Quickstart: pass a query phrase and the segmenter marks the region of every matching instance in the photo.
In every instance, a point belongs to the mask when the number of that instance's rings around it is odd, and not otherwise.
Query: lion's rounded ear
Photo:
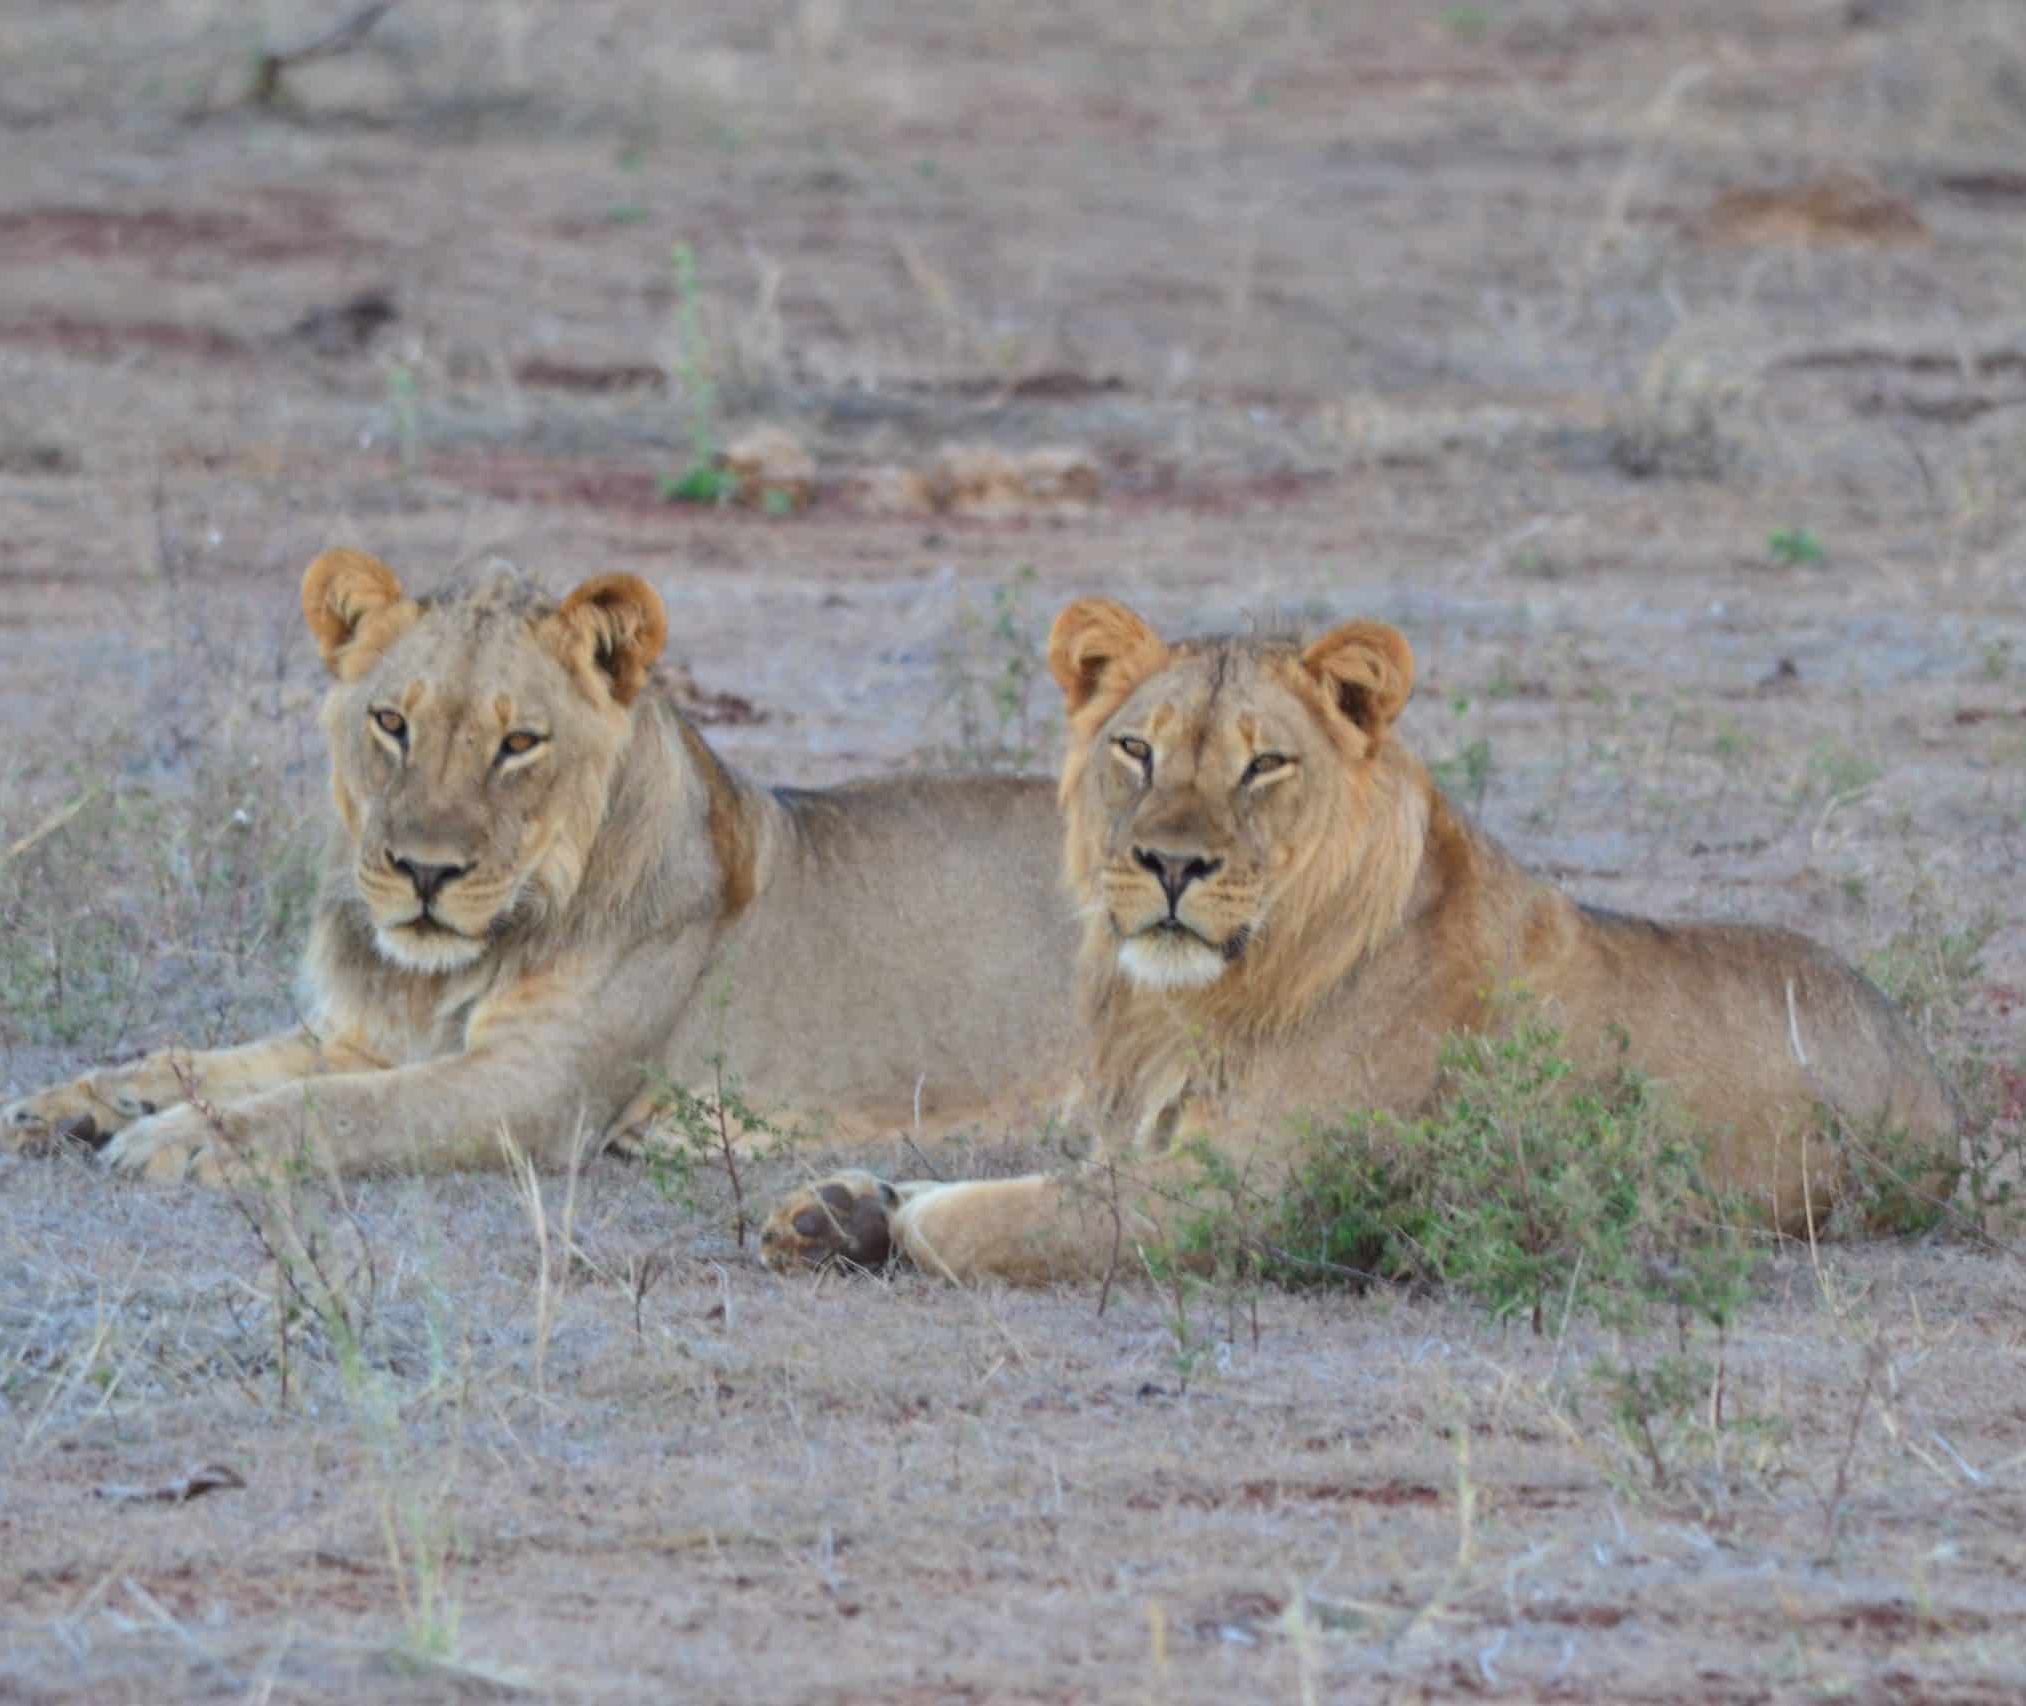
[[[632,575],[616,574],[589,579],[565,598],[554,617],[563,637],[568,661],[589,665],[603,676],[615,702],[629,704],[640,691],[663,648],[667,632],[666,611],[658,594],[646,582]]]
[[[1134,681],[1149,673],[1166,656],[1166,647],[1154,630],[1133,612],[1117,602],[1100,598],[1084,598],[1071,603],[1060,612],[1053,623],[1048,642],[1048,665],[1063,694],[1071,716],[1082,710],[1106,684],[1106,677],[1121,669]]]
[[[357,638],[362,625],[372,616],[403,601],[404,595],[397,578],[385,564],[370,554],[347,547],[323,551],[309,565],[302,580],[301,599],[306,623],[315,638],[326,666],[335,674],[340,673],[340,659]]]
[[[1387,624],[1359,620],[1336,627],[1302,652],[1301,665],[1324,688],[1336,710],[1375,742],[1393,722],[1410,698],[1414,677],[1414,657],[1405,636]]]

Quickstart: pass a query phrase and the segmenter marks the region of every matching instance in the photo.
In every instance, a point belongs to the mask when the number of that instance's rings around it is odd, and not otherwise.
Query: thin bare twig
[[[735,1239],[740,1250],[745,1248],[748,1221],[741,1179],[736,1161],[734,1144],[730,1133],[724,1088],[723,1057],[720,1053],[713,1058],[715,1116],[721,1149],[734,1198],[735,1226]]]
[[[399,0],[373,0],[321,34],[287,50],[268,49],[256,61],[254,81],[249,97],[254,104],[265,107],[274,105],[281,97],[283,75],[290,69],[318,58],[336,55],[356,45],[397,4]]]
[[[1849,1489],[1849,1472],[1860,1436],[1862,1424],[1870,1406],[1886,1356],[1881,1335],[1875,1334],[1865,1349],[1864,1380],[1845,1443],[1837,1464],[1834,1480],[1824,1508],[1824,1550],[1833,1556],[1839,1534],[1843,1505]]]
[[[1118,1184],[1116,1162],[1108,1161],[1106,1165],[1110,1186],[1108,1199],[1113,1225],[1113,1239],[1096,1312],[1099,1319],[1104,1316],[1113,1285],[1117,1274],[1122,1245],[1123,1228],[1118,1196]]]

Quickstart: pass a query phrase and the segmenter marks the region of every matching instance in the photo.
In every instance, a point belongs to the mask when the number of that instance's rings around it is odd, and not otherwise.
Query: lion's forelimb
[[[7,1111],[7,1122],[23,1142],[54,1136],[94,1145],[103,1144],[132,1125],[192,1100],[217,1105],[234,1103],[265,1092],[334,1072],[372,1067],[380,1063],[351,1043],[324,1037],[308,1027],[299,1027],[248,1043],[206,1052],[170,1047],[122,1065],[97,1069],[70,1083],[22,1100]]]
[[[606,1134],[635,1094],[663,1045],[686,985],[665,944],[643,946],[615,966],[556,963],[529,973],[477,1004],[467,1026],[465,1048],[424,1061],[306,1076],[198,1110],[203,1119],[145,1120],[109,1147],[108,1158],[115,1166],[180,1177],[177,1160],[207,1145],[267,1163],[302,1154],[342,1173],[402,1167],[432,1172],[501,1165],[503,1132],[515,1148],[546,1165],[561,1165]]]

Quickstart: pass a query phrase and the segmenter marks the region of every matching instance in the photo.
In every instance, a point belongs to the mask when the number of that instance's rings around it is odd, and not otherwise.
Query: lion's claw
[[[156,1103],[131,1094],[103,1089],[88,1078],[26,1097],[0,1111],[0,1147],[29,1152],[43,1152],[70,1142],[101,1149],[120,1130],[157,1113]]]
[[[102,1144],[100,1158],[113,1171],[141,1175],[156,1182],[189,1182],[217,1186],[232,1182],[239,1160],[227,1139],[204,1112],[187,1104],[139,1120]]]

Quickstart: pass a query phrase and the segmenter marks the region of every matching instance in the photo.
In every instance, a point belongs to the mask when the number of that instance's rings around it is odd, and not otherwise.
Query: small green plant
[[[958,637],[938,661],[941,684],[938,700],[957,720],[954,750],[939,754],[963,768],[1013,772],[1029,770],[1041,756],[1045,726],[1032,704],[1035,687],[1047,677],[1039,624],[1028,609],[1028,599],[1039,577],[1031,564],[1021,566],[1010,579],[992,590],[989,614],[980,614],[967,602],[960,604],[957,616]]]
[[[1191,1317],[1190,1306],[1204,1288],[1204,1281],[1181,1263],[1154,1252],[1147,1257],[1150,1275],[1168,1291],[1170,1307],[1167,1323],[1172,1342],[1168,1360],[1177,1380],[1177,1391],[1185,1395],[1200,1368],[1215,1355],[1215,1347]]]
[[[1832,1230],[1851,1228],[1866,1235],[1914,1237],[1936,1230],[1950,1220],[1952,1196],[1965,1169],[1952,1161],[1938,1161],[1927,1144],[1902,1128],[1886,1124],[1857,1130],[1827,1106],[1819,1111],[1818,1124],[1835,1135],[1844,1164],[1849,1170],[1849,1187],[1831,1215]],[[2000,1202],[2010,1196],[2008,1185],[1998,1184],[1993,1189]]]
[[[1487,738],[1479,737],[1464,744],[1455,754],[1430,766],[1439,782],[1446,790],[1469,796],[1474,809],[1481,809],[1493,767],[1492,748]]]
[[[1826,557],[1825,549],[1818,537],[1806,528],[1797,526],[1777,529],[1768,536],[1767,549],[1774,563],[1788,567],[1821,562]]]
[[[703,327],[703,305],[696,256],[690,244],[678,240],[671,249],[674,292],[674,344],[677,372],[689,409],[689,461],[681,474],[661,474],[656,489],[664,501],[711,505],[727,503],[735,493],[736,479],[719,465],[720,436],[717,418],[717,389],[708,358],[708,344]]]
[[[1754,737],[1731,721],[1726,721],[1713,738],[1711,747],[1712,755],[1728,768],[1740,765],[1752,757],[1759,746]]]
[[[709,1056],[710,1089],[696,1091],[666,1079],[659,1080],[654,1104],[659,1140],[649,1149],[648,1174],[663,1195],[694,1211],[699,1207],[699,1181],[708,1171],[721,1167],[732,1194],[733,1236],[741,1249],[755,1224],[746,1202],[739,1160],[759,1143],[770,1144],[785,1138],[785,1132],[754,1108],[727,1070],[721,1049]]]
[[[1961,1214],[1973,1232],[1982,1231],[1988,1216],[2014,1209],[2026,1168],[2026,1058],[1999,1050],[1981,1037],[1973,1019],[1986,979],[1983,954],[2003,922],[1999,911],[1987,908],[1965,921],[1946,918],[1935,885],[1923,877],[1909,894],[1909,921],[1863,963],[1866,973],[1897,1003],[1959,1098],[1962,1113]],[[1958,1219],[1943,1204],[1948,1196],[1930,1155],[1908,1153],[1904,1136],[1887,1132],[1857,1134],[1850,1143],[1856,1179],[1853,1209],[1867,1224],[1923,1230],[1937,1219]]]
[[[419,379],[414,369],[406,363],[395,361],[388,366],[386,373],[386,390],[388,406],[401,464],[405,471],[412,472],[419,466],[421,428]]]
[[[1491,783],[1491,742],[1483,735],[1478,735],[1445,758],[1439,758],[1427,767],[1439,787],[1451,794],[1470,797],[1472,810],[1483,810],[1486,789]],[[1471,714],[1471,695],[1456,693],[1449,702],[1449,713],[1460,722]],[[1498,699],[1511,691],[1500,672],[1487,691],[1487,697]]]
[[[2015,642],[2010,636],[2000,636],[1991,639],[1985,643],[1982,654],[1983,672],[1988,679],[2000,681],[2010,674],[2014,664]]]
[[[736,491],[736,481],[729,472],[715,466],[693,464],[681,476],[663,472],[656,479],[656,494],[665,502],[680,502],[704,505],[716,505],[729,502]]]
[[[725,1031],[733,997],[733,968],[726,967],[708,998],[717,1033],[716,1045],[706,1061],[711,1087],[699,1091],[677,1083],[659,1071],[653,1071],[655,1131],[647,1149],[648,1175],[662,1195],[695,1213],[702,1208],[700,1181],[720,1167],[731,1192],[734,1236],[741,1249],[756,1224],[747,1207],[740,1161],[785,1139],[788,1134],[748,1102],[736,1074],[728,1067]]]
[[[1512,574],[1524,579],[1545,582],[1559,581],[1568,578],[1572,572],[1572,565],[1565,557],[1532,545],[1520,547],[1513,555],[1510,566]]]
[[[1448,793],[1469,796],[1473,810],[1481,809],[1494,767],[1492,748],[1488,738],[1481,735],[1466,742],[1447,758],[1434,761],[1429,767],[1437,783]],[[1458,693],[1449,700],[1449,709],[1459,722],[1468,716],[1474,705],[1469,696]],[[1490,697],[1502,696],[1494,691]]]
[[[1881,767],[1872,759],[1837,741],[1823,739],[1811,748],[1807,762],[1808,781],[1814,785],[1807,792],[1818,791],[1832,801],[1853,797],[1877,782],[1882,773]]]

